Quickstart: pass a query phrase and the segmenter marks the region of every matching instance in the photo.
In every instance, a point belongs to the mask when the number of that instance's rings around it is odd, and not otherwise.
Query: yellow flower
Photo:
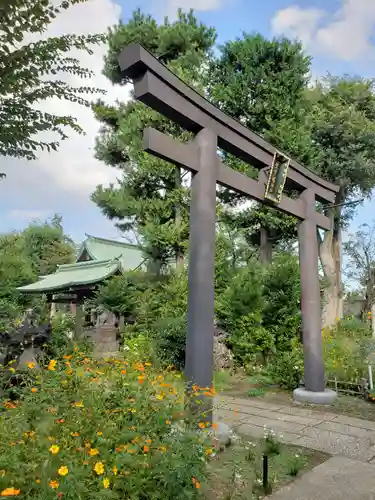
[[[49,486],[53,489],[57,489],[59,486],[59,482],[55,480],[51,480],[49,483]]]
[[[40,484],[41,482],[41,480],[40,479],[36,479],[35,483],[36,481],[36,484]]]
[[[103,474],[105,469],[104,468],[104,464],[101,462],[96,462],[93,469],[96,473],[97,475],[101,475]]]
[[[102,431],[98,431],[97,434],[97,436],[102,436],[103,434],[103,432]]]
[[[169,420],[167,420],[165,421],[166,425],[171,425],[171,421]]]
[[[4,489],[1,493],[0,496],[4,497],[11,496],[16,496],[20,494],[20,490],[12,487]]]
[[[78,437],[81,435],[77,432],[71,432],[71,436],[74,437]]]
[[[72,406],[80,408],[84,407],[84,403],[83,405],[82,401],[77,401],[79,402],[72,403]]]
[[[104,478],[103,481],[103,487],[106,489],[108,489],[110,485],[110,480],[108,478]]]
[[[99,450],[97,448],[93,448],[91,449],[90,449],[88,453],[89,453],[90,456],[95,456],[99,454]]]
[[[34,369],[36,365],[35,364],[34,362],[31,362],[27,364],[27,367],[30,369]]]
[[[56,363],[57,363],[56,360],[52,359],[49,363],[48,368],[48,370],[53,371],[55,371]]]
[[[160,394],[157,394],[156,397],[157,400],[163,400],[164,399],[164,395]]]
[[[205,454],[208,455],[212,455],[214,453],[213,450],[214,449],[208,448],[205,450]]]
[[[58,453],[60,449],[59,446],[55,445],[52,445],[49,449],[50,452],[55,455],[56,454]]]
[[[34,393],[38,392],[38,388],[34,387],[32,389],[31,387],[31,392]]]
[[[69,470],[67,466],[61,466],[58,470],[58,474],[61,476],[66,476],[69,472]]]
[[[112,470],[114,475],[117,475],[118,471],[118,470],[117,466],[114,466]]]

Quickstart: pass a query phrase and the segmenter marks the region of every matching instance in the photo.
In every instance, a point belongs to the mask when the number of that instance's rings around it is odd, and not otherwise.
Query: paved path
[[[232,397],[220,397],[215,401],[217,418],[229,424],[234,431],[255,437],[264,437],[264,426],[275,431],[281,442],[309,448],[330,454],[332,457],[325,462],[270,497],[271,500],[375,500],[375,422],[335,414],[328,411],[324,412],[301,407],[270,403],[258,398],[245,399]]]

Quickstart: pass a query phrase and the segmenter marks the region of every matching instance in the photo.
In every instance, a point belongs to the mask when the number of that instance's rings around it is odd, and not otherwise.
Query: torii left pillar
[[[188,267],[188,308],[187,319],[188,327],[186,345],[185,377],[188,384],[188,389],[195,385],[202,389],[201,393],[213,387],[214,311],[214,273],[215,251],[216,195],[216,184],[218,163],[217,148],[217,135],[209,129],[204,129],[196,135],[194,142],[196,147],[199,170],[192,178],[191,189],[190,220],[189,262]],[[208,422],[212,421],[213,397],[202,397],[199,411],[203,414],[202,419]]]

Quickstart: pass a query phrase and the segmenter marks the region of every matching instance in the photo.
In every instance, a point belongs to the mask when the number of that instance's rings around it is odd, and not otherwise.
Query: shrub
[[[66,350],[68,346],[72,341],[72,336],[74,335],[75,327],[75,318],[73,315],[64,313],[57,313],[52,319],[52,332],[51,339],[46,348],[46,353],[51,357],[57,357],[61,355]]]
[[[153,330],[155,350],[155,354],[162,364],[167,365],[171,365],[180,370],[184,369],[187,328],[187,320],[185,315],[177,318],[170,317],[162,320],[154,325]]]
[[[190,500],[198,497],[200,482],[205,479],[206,445],[201,434],[194,432],[188,424],[181,424],[183,386],[174,374],[156,372],[149,364],[123,359],[94,361],[76,348],[62,359],[49,361],[48,369],[36,372],[31,364],[29,370],[36,375],[24,389],[22,399],[16,403],[5,400],[0,425],[0,492],[19,494],[20,498],[31,500],[46,500],[55,498],[90,500],[95,497],[99,499],[178,500]]]
[[[325,363],[326,377],[332,379],[336,377],[339,381],[348,382],[356,382],[361,378],[367,376],[367,356],[371,347],[371,343],[369,338],[370,332],[368,328],[362,323],[356,320],[342,320],[336,327],[331,330],[323,330],[323,337],[324,361]]]
[[[298,341],[296,340],[291,342],[291,348],[289,352],[288,351],[277,354],[268,367],[269,372],[274,381],[282,387],[287,389],[292,390],[298,387],[303,376],[303,352],[302,347]]]
[[[265,363],[267,361],[268,355],[274,350],[274,338],[271,332],[270,332],[262,326],[260,316],[256,317],[253,313],[248,315],[240,317],[236,322],[236,326],[229,340],[229,344],[232,349],[236,360],[243,366],[247,366],[252,365],[258,361]]]
[[[290,345],[290,341],[295,338],[300,338],[301,326],[300,301],[300,287],[299,268],[297,258],[289,254],[277,254],[274,259],[272,265],[267,268],[263,282],[263,293],[265,304],[262,313],[262,322],[264,327],[274,335],[275,346],[278,352],[288,350]]]

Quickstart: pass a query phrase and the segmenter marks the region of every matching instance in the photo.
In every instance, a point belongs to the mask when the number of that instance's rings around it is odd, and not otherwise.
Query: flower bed
[[[179,374],[156,372],[150,364],[121,359],[94,361],[77,347],[61,359],[52,360],[46,368],[40,371],[31,363],[25,376],[25,383],[19,401],[4,400],[0,424],[0,495],[42,500],[61,498],[72,500],[105,499],[192,499],[200,495],[200,484],[205,480],[207,452],[208,446],[201,435],[182,422],[183,392]]]

